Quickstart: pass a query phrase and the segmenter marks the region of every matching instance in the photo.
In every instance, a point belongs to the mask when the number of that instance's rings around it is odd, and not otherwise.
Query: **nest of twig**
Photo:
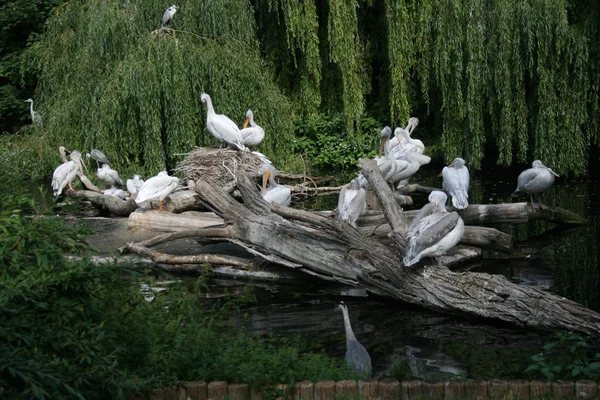
[[[198,147],[187,155],[181,162],[176,170],[181,171],[186,179],[196,181],[201,178],[229,192],[233,191],[236,185],[235,176],[237,172],[242,171],[256,177],[260,177],[260,169],[263,162],[259,157],[251,152],[235,150],[228,148],[214,148]]]

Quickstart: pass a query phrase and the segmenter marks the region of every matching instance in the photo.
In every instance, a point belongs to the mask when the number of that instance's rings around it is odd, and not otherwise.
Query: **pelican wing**
[[[54,192],[54,196],[60,195],[65,186],[69,184],[74,178],[77,172],[77,165],[75,161],[71,161],[62,164],[56,168],[53,174],[53,178],[51,184]]]
[[[349,222],[354,226],[356,221],[364,211],[366,208],[366,190],[362,189],[354,190],[356,194],[350,199],[348,207],[349,218]]]
[[[538,168],[531,168],[524,171],[519,175],[518,179],[517,190],[522,189],[528,190],[531,186],[536,186],[537,181],[540,179],[542,170]]]
[[[407,242],[406,253],[404,259],[404,265],[409,266],[416,263],[420,260],[422,252],[440,241],[454,229],[460,220],[460,216],[455,212],[450,213],[435,213],[420,220],[407,235]]]
[[[137,204],[141,204],[145,201],[152,200],[158,200],[162,197],[165,198],[174,190],[177,185],[176,182],[173,188],[174,179],[178,179],[174,177],[166,176],[156,176],[147,180],[142,187],[141,187],[135,200]]]
[[[283,185],[277,185],[269,189],[263,194],[263,198],[269,203],[274,203],[272,202],[278,203],[284,206],[289,206],[291,202],[291,190]]]
[[[415,229],[415,228],[420,221],[424,218],[434,213],[436,207],[434,203],[428,203],[422,207],[417,214],[412,220],[410,223],[408,230],[409,232]]]
[[[338,217],[343,220],[345,219],[344,217],[347,213],[347,207],[346,194],[349,190],[347,186],[344,186],[341,190],[338,199],[338,203],[337,207],[338,211]]]
[[[264,138],[265,134],[264,130],[259,126],[254,127],[248,127],[241,130],[240,129],[240,133],[242,137],[243,143],[246,146],[257,146],[261,143]]]
[[[448,191],[452,198],[452,204],[459,209],[465,209],[468,205],[468,200],[469,176],[468,169],[465,167],[457,169],[456,168],[444,167],[442,171],[443,181],[443,187]]]

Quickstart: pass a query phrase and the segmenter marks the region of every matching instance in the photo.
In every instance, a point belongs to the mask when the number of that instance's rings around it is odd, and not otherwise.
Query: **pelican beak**
[[[549,169],[551,173],[557,177],[561,177],[559,175],[555,173],[552,169]]]
[[[389,140],[389,137],[385,136],[387,137],[382,138],[380,142],[379,156],[381,156],[382,155],[384,151],[385,145]]]
[[[244,129],[248,127],[249,123],[250,122],[248,117],[247,117],[243,126]]]
[[[438,177],[442,177],[443,173],[444,172],[440,172],[437,176]]]
[[[265,174],[263,181],[263,191],[266,190],[268,181],[272,173],[272,171],[268,170]]]

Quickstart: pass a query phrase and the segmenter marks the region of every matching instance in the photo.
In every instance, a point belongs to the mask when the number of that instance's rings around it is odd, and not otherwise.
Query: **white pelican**
[[[451,164],[443,168],[442,173],[443,181],[442,188],[451,195],[453,206],[458,209],[465,209],[468,205],[468,193],[470,181],[470,177],[468,169],[465,165],[464,159],[460,158],[455,158]]]
[[[149,202],[151,209],[154,209],[151,201],[159,201],[159,211],[167,211],[162,208],[163,201],[178,187],[179,179],[173,176],[169,176],[166,171],[161,171],[158,175],[146,180],[138,192],[135,201],[140,208],[145,201]]]
[[[102,167],[97,170],[97,176],[100,181],[104,184],[112,187],[113,186],[122,187],[123,183],[117,171],[113,169],[107,164],[103,164]]]
[[[548,168],[539,160],[535,160],[532,164],[532,168],[526,170],[519,174],[517,188],[512,194],[513,198],[523,194],[529,194],[531,199],[532,207],[535,208],[540,207],[544,209],[548,209],[541,201],[540,195],[552,186],[556,177],[560,177],[552,169]],[[538,199],[538,204],[535,203],[533,199],[533,195],[537,195]]]
[[[30,104],[30,113],[32,121],[32,124],[35,124],[39,126],[39,127],[43,127],[43,123],[41,115],[37,112],[33,110],[33,100],[34,99],[30,98],[24,101],[25,102],[29,102]]]
[[[137,194],[144,183],[144,180],[141,179],[140,175],[134,174],[133,179],[129,179],[126,181],[126,185],[127,189],[131,195]]]
[[[91,159],[89,158],[94,159],[97,163],[97,167],[100,168],[102,164],[109,164],[109,161],[106,156],[103,152],[97,149],[93,148],[90,153],[86,153],[86,158]]]
[[[249,146],[254,147],[259,145],[264,139],[265,133],[262,127],[255,123],[253,117],[253,113],[251,109],[249,109],[246,114],[246,119],[242,130],[239,131],[242,136],[244,146]]]
[[[354,178],[348,186],[344,186],[339,194],[338,203],[338,208],[337,217],[342,220],[346,221],[356,228],[356,221],[366,208],[366,193],[365,189],[360,187],[359,178]]]
[[[67,184],[70,190],[74,191],[71,184],[77,173],[78,167],[77,163],[72,160],[62,164],[56,168],[53,174],[52,185],[54,197],[61,194]]]
[[[175,6],[174,4],[167,8],[167,9],[164,13],[162,19],[162,25],[163,27],[171,23],[175,14],[177,10],[176,4]]]
[[[406,253],[403,259],[404,264],[408,267],[417,263],[424,257],[436,257],[439,266],[442,266],[440,256],[446,253],[446,251],[455,246],[461,239],[464,233],[464,223],[461,217],[455,212],[447,212],[445,206],[447,195],[440,191],[433,191],[429,196],[429,201],[435,204],[431,214],[426,216],[418,215],[420,219],[413,223],[411,222],[407,235],[407,240]]]
[[[104,195],[108,195],[117,197],[123,200],[127,200],[127,196],[126,192],[121,189],[115,188],[116,187],[111,187],[110,189],[103,191]]]
[[[400,127],[397,127],[394,132],[394,135],[398,138],[401,148],[405,151],[413,151],[423,155],[425,147],[422,141],[418,139],[413,139],[405,129]],[[404,139],[406,144],[403,144],[402,138]]]
[[[417,148],[414,145],[410,144],[401,136],[395,136],[390,139],[392,129],[386,126],[381,130],[381,135],[380,156],[382,148],[386,154],[390,154],[397,159],[405,159],[400,155],[404,154],[412,160],[410,161],[417,161],[421,166],[427,164],[431,161],[430,157],[414,150]],[[404,148],[401,144],[404,139]],[[418,139],[417,142],[422,142]],[[409,121],[409,128],[411,125]],[[417,118],[410,118],[413,119]]]
[[[263,178],[263,189],[261,193],[264,200],[271,204],[272,202],[278,203],[284,206],[289,206],[291,202],[291,190],[283,185],[279,185],[275,180],[276,168],[269,164],[264,164],[262,169],[264,173]]]
[[[419,122],[418,118],[414,117],[412,117],[408,120],[406,128],[404,128],[407,132],[409,136],[412,136],[412,134],[415,128],[419,123]],[[402,147],[406,145],[408,143],[404,137],[400,137],[399,141]]]
[[[233,121],[223,114],[216,114],[209,95],[205,93],[202,93],[201,98],[202,103],[207,106],[207,128],[212,135],[220,141],[223,141],[240,150],[247,150],[243,144],[243,139],[239,129]]]

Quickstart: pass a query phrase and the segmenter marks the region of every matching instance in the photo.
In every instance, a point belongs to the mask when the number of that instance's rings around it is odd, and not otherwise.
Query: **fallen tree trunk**
[[[196,191],[215,212],[226,221],[226,228],[221,228],[220,233],[261,253],[277,257],[295,265],[300,265],[299,270],[322,278],[365,287],[371,293],[400,300],[434,310],[499,320],[523,326],[554,330],[564,329],[577,331],[600,338],[600,314],[588,309],[577,303],[534,288],[513,284],[502,276],[467,272],[455,273],[444,267],[425,266],[418,268],[407,268],[401,263],[408,219],[391,196],[391,192],[373,160],[361,160],[361,166],[364,174],[375,191],[381,203],[387,220],[392,229],[391,245],[384,245],[374,237],[366,237],[346,222],[332,219],[311,212],[267,204],[259,194],[252,180],[244,174],[238,175],[238,187],[244,198],[243,205],[219,188],[200,180],[196,183]],[[210,231],[217,228],[207,228],[188,232],[178,232],[161,236],[161,242],[188,235],[192,237],[210,237]],[[153,242],[146,241],[147,247]]]

